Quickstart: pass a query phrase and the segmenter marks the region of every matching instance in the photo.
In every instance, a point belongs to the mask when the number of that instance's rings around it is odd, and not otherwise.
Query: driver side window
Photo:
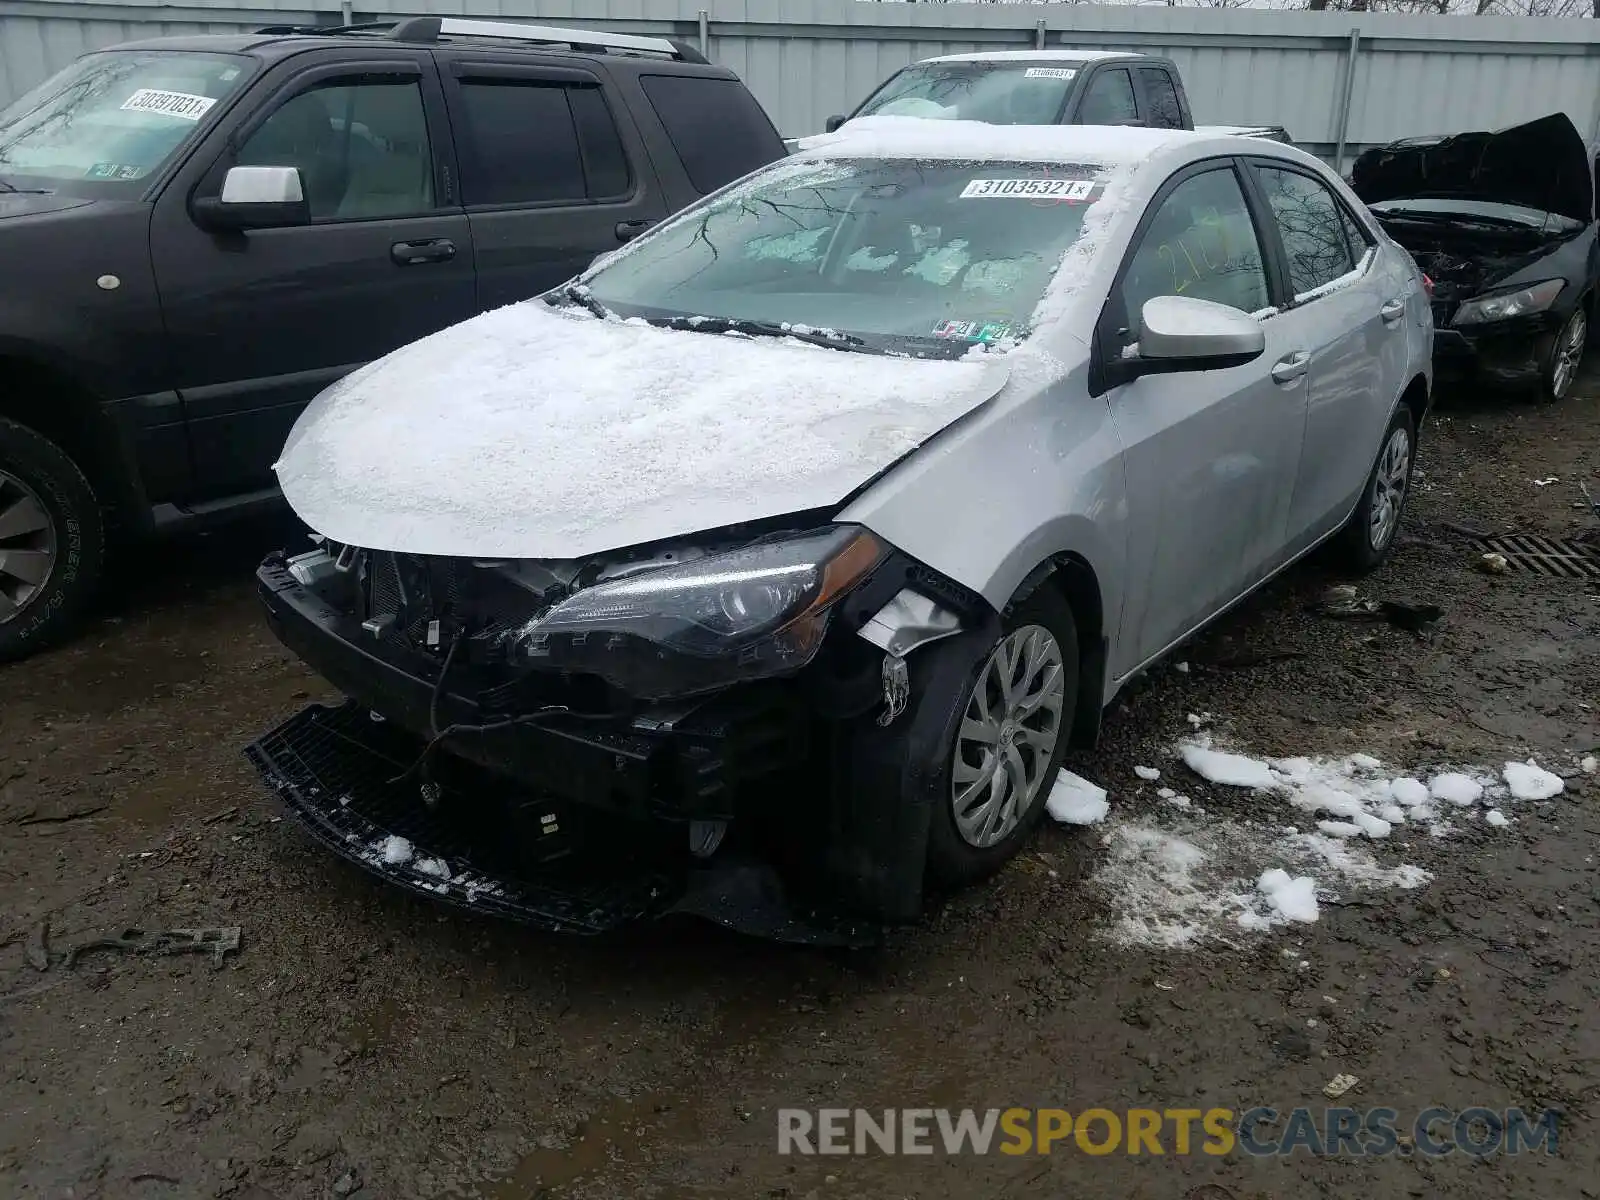
[[[420,85],[416,80],[363,82],[330,81],[294,96],[280,106],[241,146],[233,162],[243,166],[291,166],[299,169],[312,220],[392,218],[426,213],[434,207],[432,165]]]
[[[1161,203],[1130,260],[1120,289],[1129,330],[1137,329],[1144,303],[1155,296],[1182,295],[1218,302],[1251,314],[1269,306],[1268,288],[1258,236],[1233,168],[1223,167],[1194,175],[1180,183]]]

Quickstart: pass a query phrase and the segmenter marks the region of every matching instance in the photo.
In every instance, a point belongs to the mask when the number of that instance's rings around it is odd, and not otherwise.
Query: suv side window
[[[1260,243],[1236,174],[1230,166],[1202,172],[1181,181],[1161,203],[1130,259],[1120,290],[1129,329],[1136,329],[1144,302],[1163,294],[1189,296],[1229,305],[1249,314],[1269,307],[1267,282]]]
[[[692,185],[704,195],[782,156],[782,145],[768,117],[750,93],[736,80],[694,75],[640,75],[640,85],[676,149]]]
[[[1288,266],[1291,291],[1297,298],[1351,271],[1354,265],[1342,208],[1330,190],[1316,179],[1298,172],[1256,163],[1255,170],[1280,231]]]
[[[1138,112],[1129,71],[1121,67],[1099,71],[1090,81],[1076,119],[1080,124],[1122,124],[1137,121]]]
[[[598,86],[579,86],[530,78],[469,76],[458,81],[465,128],[458,133],[464,203],[469,207],[545,203],[585,203],[591,199],[618,197],[629,190],[628,167],[616,127]]]
[[[1168,70],[1160,67],[1140,67],[1138,72],[1148,109],[1148,125],[1154,128],[1183,129],[1183,117],[1176,89]]]
[[[335,79],[321,83],[288,99],[248,138],[233,157],[236,165],[297,167],[313,221],[388,218],[420,214],[434,209],[432,161],[420,83],[416,80],[374,81],[367,75],[359,81]]]

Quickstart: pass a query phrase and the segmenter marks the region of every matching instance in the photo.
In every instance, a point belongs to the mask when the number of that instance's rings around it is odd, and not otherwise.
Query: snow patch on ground
[[[1076,825],[1089,825],[1098,823],[1106,817],[1109,807],[1106,790],[1066,770],[1061,770],[1052,786],[1047,802],[1047,811],[1052,818],[1065,824]]]
[[[1108,821],[1101,839],[1108,856],[1092,878],[1115,912],[1107,937],[1118,944],[1175,947],[1230,940],[1279,925],[1317,921],[1321,906],[1358,891],[1419,888],[1431,879],[1429,871],[1401,859],[1422,837],[1438,843],[1453,831],[1451,820],[1481,819],[1496,830],[1512,823],[1498,806],[1514,800],[1547,800],[1562,791],[1563,779],[1534,762],[1506,762],[1499,778],[1490,768],[1454,766],[1416,775],[1395,773],[1376,757],[1363,751],[1338,758],[1303,756],[1256,758],[1214,745],[1212,735],[1198,731],[1211,720],[1208,713],[1175,748],[1176,755],[1195,775],[1231,791],[1226,816],[1194,805],[1171,786],[1157,788],[1155,810]],[[1154,767],[1136,769],[1141,780],[1161,777]]]

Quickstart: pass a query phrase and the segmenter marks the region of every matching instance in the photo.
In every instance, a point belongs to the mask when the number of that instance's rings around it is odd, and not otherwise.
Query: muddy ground
[[[1314,1196],[1600,1196],[1599,885],[1591,862],[1600,820],[1600,777],[1572,776],[1563,796],[1497,831],[1478,826],[1406,853],[1436,875],[1427,886],[1323,907],[1321,920],[1187,951],[1125,949],[1104,940],[1113,902],[1086,883],[1104,852],[1096,830],[1050,828],[994,883],[957,896],[874,956],[842,956],[748,941],[697,926],[655,930],[604,945],[536,935],[405,897],[328,857],[280,815],[239,754],[245,741],[326,690],[272,641],[255,612],[250,569],[288,528],[257,526],[162,547],[124,568],[124,589],[86,638],[0,674],[0,1196],[63,1197],[703,1198],[1108,1196],[1211,1200]],[[1210,711],[1234,745],[1263,753],[1372,753],[1398,768],[1528,757],[1567,765],[1600,742],[1600,583],[1480,573],[1459,526],[1572,534],[1595,522],[1573,507],[1580,476],[1600,495],[1600,379],[1555,409],[1457,397],[1428,430],[1403,545],[1370,594],[1442,605],[1448,615],[1431,641],[1383,624],[1329,620],[1306,609],[1330,580],[1318,564],[1298,568],[1184,652],[1190,671],[1160,670],[1108,716],[1103,749],[1073,765],[1111,787],[1120,810],[1157,803],[1132,783],[1132,765],[1170,760],[1188,712]],[[1336,1071],[1358,1076],[1357,1106],[1561,1109],[1560,1154],[1474,1159],[1085,1155],[1067,1146],[1048,1158],[794,1158],[776,1154],[777,1107],[1279,1107],[1316,1103]],[[204,959],[91,953],[67,969],[58,951],[97,932],[238,924],[244,945],[217,970]],[[57,960],[43,973],[27,963],[31,932],[46,918]],[[1235,801],[1191,780],[1188,790],[1222,810]]]

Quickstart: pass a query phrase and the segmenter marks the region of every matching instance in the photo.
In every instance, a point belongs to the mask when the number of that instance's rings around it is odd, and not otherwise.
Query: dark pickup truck
[[[0,636],[0,660],[18,658],[68,632],[97,591],[108,542],[277,504],[273,467],[296,415],[328,383],[395,348],[483,311],[549,290],[663,217],[786,152],[772,123],[738,77],[679,41],[508,23],[432,17],[332,30],[276,27],[248,35],[182,37],[135,43],[87,55],[0,113]]]

